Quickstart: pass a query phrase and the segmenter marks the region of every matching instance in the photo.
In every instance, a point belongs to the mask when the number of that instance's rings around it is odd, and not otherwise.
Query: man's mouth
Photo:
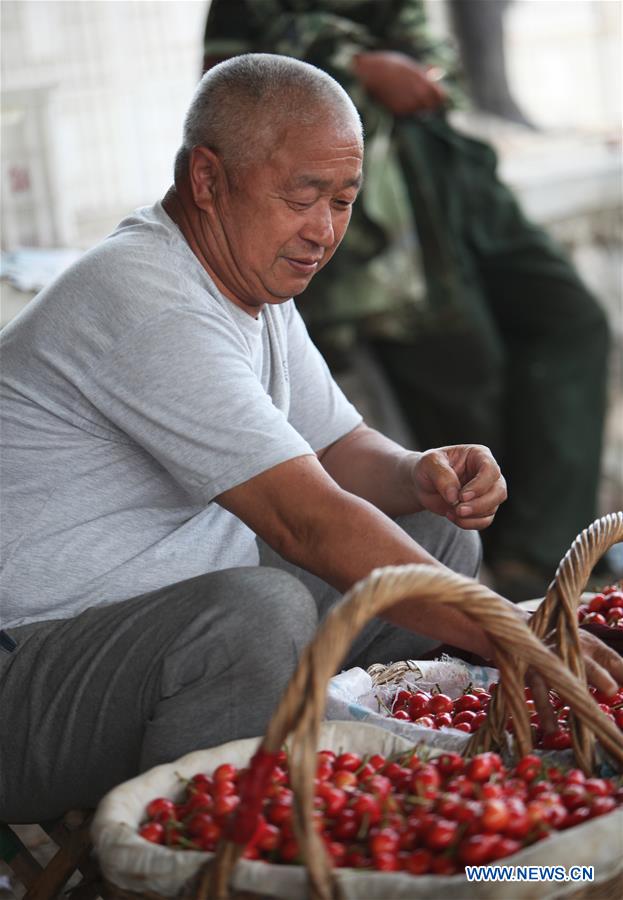
[[[288,264],[297,272],[305,275],[314,274],[318,267],[322,257],[295,258],[289,257],[283,257]]]

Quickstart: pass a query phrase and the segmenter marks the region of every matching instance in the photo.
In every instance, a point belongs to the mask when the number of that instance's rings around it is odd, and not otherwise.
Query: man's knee
[[[160,695],[144,734],[140,767],[144,769],[193,750],[263,733],[272,714],[295,669],[303,649],[312,638],[317,626],[316,604],[307,589],[292,575],[275,569],[257,567],[210,574],[202,604],[194,601],[194,614],[177,633],[169,646],[160,681]]]
[[[477,577],[482,559],[482,544],[478,531],[460,529],[448,520],[429,512],[422,512],[398,518],[397,522],[414,540],[441,562],[455,572],[471,577]]]
[[[230,669],[237,659],[243,660],[248,671],[258,673],[279,658],[287,668],[291,668],[305,646],[313,637],[317,624],[316,604],[306,587],[290,574],[265,566],[224,570],[194,580],[191,588],[176,603],[183,608],[170,643],[164,674],[167,680],[176,669],[174,680],[185,684]]]

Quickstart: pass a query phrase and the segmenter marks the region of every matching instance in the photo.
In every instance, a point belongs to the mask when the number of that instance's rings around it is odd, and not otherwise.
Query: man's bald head
[[[357,135],[363,144],[361,119],[349,96],[331,76],[316,67],[289,57],[267,54],[248,54],[238,56],[217,65],[204,75],[196,90],[184,122],[182,146],[176,158],[175,171],[176,183],[187,174],[190,151],[196,146],[207,146],[215,152],[232,175],[249,165],[267,158],[286,130],[294,124],[301,127],[320,124],[333,130]]]

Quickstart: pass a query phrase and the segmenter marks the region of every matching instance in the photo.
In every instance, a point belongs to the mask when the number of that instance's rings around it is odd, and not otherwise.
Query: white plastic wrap
[[[437,686],[453,699],[461,695],[468,686],[486,688],[499,677],[499,670],[482,666],[472,666],[459,659],[445,656],[438,660],[430,661],[410,661],[410,669],[400,681],[388,686],[373,687],[373,680],[367,672],[360,668],[347,669],[330,680],[327,693],[326,717],[330,720],[364,722],[381,727],[414,743],[424,742],[444,750],[460,751],[472,736],[457,729],[447,728],[439,730],[423,727],[407,721],[391,718],[382,707],[391,707],[391,701],[397,689],[402,687],[412,690],[421,689],[428,690]]]
[[[115,788],[100,803],[92,827],[92,834],[101,869],[106,878],[118,887],[137,892],[148,890],[172,898],[213,854],[203,852],[174,850],[145,841],[137,834],[147,803],[158,796],[178,797],[181,792],[179,776],[187,778],[199,772],[211,772],[219,763],[228,762],[241,766],[247,764],[258,744],[259,738],[232,742],[213,749],[189,754],[173,763],[157,767]],[[537,882],[527,883],[512,882],[468,883],[464,876],[411,876],[406,874],[338,869],[334,871],[344,900],[445,900],[449,897],[466,900],[551,900],[577,888],[578,884]],[[611,814],[550,837],[503,861],[507,865],[595,866],[595,881],[607,880],[623,870],[623,810],[619,809]],[[306,871],[300,866],[275,865],[242,859],[237,865],[233,877],[233,887],[288,900],[307,900]],[[381,753],[385,755],[408,749],[411,743],[388,731],[364,724],[333,722],[322,725],[318,749],[349,750],[360,753]]]

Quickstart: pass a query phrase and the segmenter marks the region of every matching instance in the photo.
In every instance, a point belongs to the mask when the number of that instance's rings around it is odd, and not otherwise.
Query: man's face
[[[351,217],[351,208],[360,187],[363,155],[361,143],[354,127],[346,127],[340,133],[328,126],[290,127],[267,159],[242,171],[235,180],[228,179],[227,189],[217,199],[215,205],[224,241],[219,241],[223,255],[229,256],[227,268],[230,278],[221,278],[236,303],[256,315],[264,303],[280,303],[302,292],[316,272],[329,261],[343,237]]]

